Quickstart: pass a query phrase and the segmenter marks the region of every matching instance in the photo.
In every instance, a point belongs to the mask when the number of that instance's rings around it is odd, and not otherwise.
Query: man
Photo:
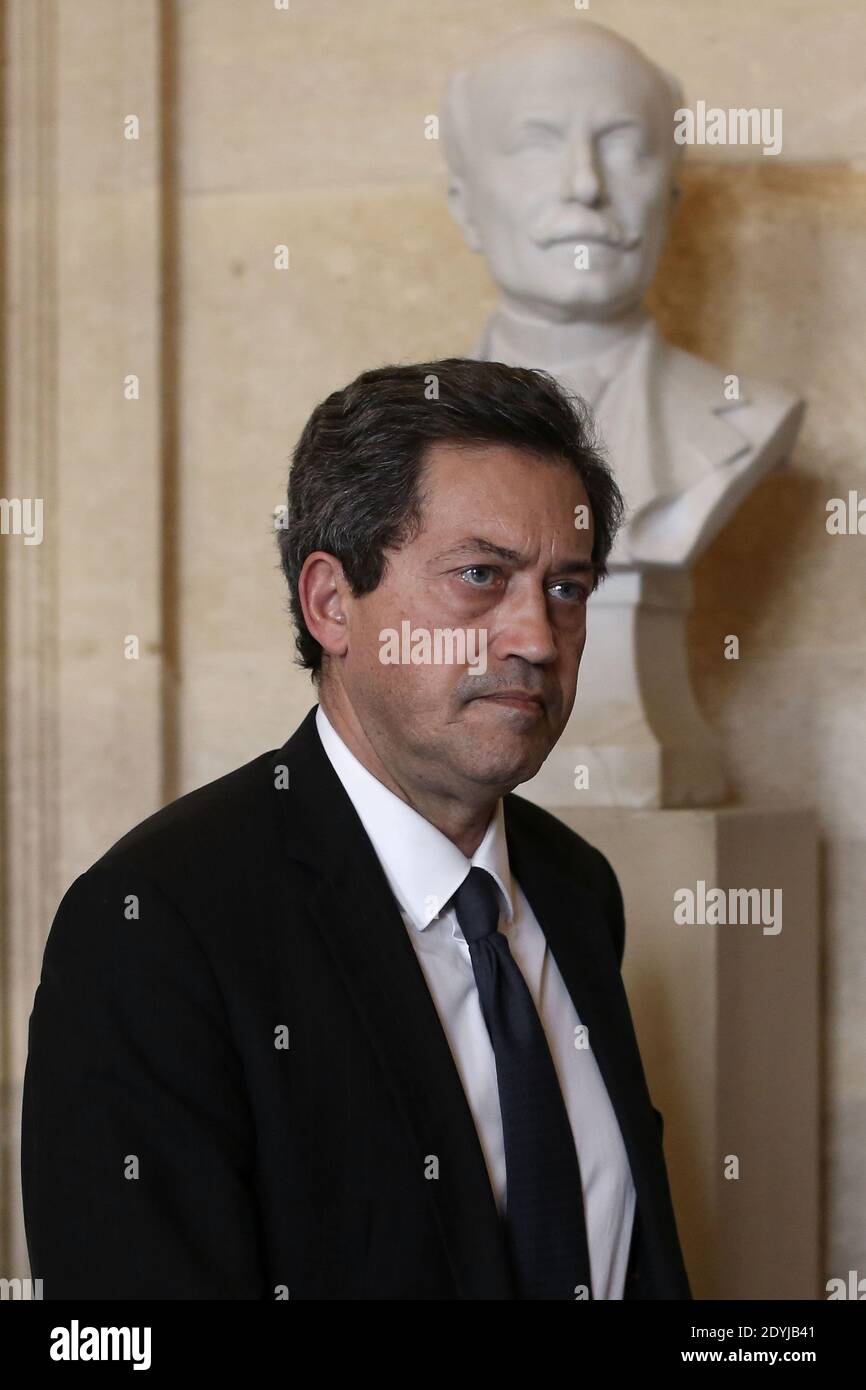
[[[589,596],[602,575],[622,506],[616,485],[589,437],[585,411],[544,374],[494,363],[452,360],[371,370],[315,408],[294,452],[282,549],[301,666],[311,672],[320,698],[285,745],[175,802],[128,833],[69,889],[50,933],[31,1021],[23,1122],[23,1182],[30,1261],[47,1298],[390,1299],[689,1298],[660,1142],[620,975],[625,930],[619,885],[605,857],[545,811],[512,794],[553,749],[573,706]],[[447,634],[484,660],[428,660]],[[408,623],[410,660],[391,660]]]

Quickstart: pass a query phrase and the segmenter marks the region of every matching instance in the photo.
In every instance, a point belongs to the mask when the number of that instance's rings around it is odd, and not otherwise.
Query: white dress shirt
[[[506,1166],[494,1053],[481,1008],[469,951],[453,907],[442,910],[474,865],[490,872],[501,893],[500,928],[528,987],[543,1026],[568,1113],[580,1164],[594,1299],[622,1299],[633,1224],[635,1197],[630,1168],[618,1123],[591,1047],[575,1045],[582,1037],[579,1017],[531,905],[510,873],[501,798],[471,862],[452,841],[370,773],[354,755],[318,705],[316,723],[323,747],[365,827],[397,902],[447,1038],[473,1116],[498,1209],[505,1209]]]

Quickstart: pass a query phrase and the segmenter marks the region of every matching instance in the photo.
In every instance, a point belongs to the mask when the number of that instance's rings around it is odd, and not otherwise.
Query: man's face
[[[471,245],[483,252],[492,276],[510,301],[552,321],[613,318],[638,305],[653,278],[664,243],[672,200],[673,135],[670,110],[654,76],[632,55],[610,40],[587,38],[578,43],[536,43],[481,70],[470,87],[471,125],[465,140],[470,176],[452,192],[452,204]],[[585,245],[588,267],[583,268],[574,248]]]
[[[576,508],[589,507],[585,489],[571,466],[557,460],[539,459],[507,446],[454,447],[440,442],[429,449],[421,483],[424,505],[423,533],[400,550],[387,552],[388,568],[378,589],[360,598],[345,598],[348,650],[338,660],[338,677],[380,758],[405,788],[421,786],[429,793],[477,801],[504,794],[536,773],[563,732],[574,702],[578,669],[586,637],[586,603],[593,586],[593,527],[575,528]],[[475,672],[470,664],[384,664],[379,660],[384,629],[400,630],[406,620],[413,630],[474,629],[486,647],[486,670]],[[539,695],[539,704],[518,706],[500,698],[517,688]],[[493,546],[516,553],[516,558],[493,553]]]

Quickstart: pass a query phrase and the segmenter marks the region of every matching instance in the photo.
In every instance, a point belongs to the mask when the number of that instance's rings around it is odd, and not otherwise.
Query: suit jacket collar
[[[286,781],[277,770],[288,768],[288,787],[275,792],[281,803],[287,858],[307,869],[302,895],[310,918],[322,935],[378,1057],[415,1148],[420,1181],[428,1155],[438,1156],[439,1178],[425,1182],[460,1298],[509,1299],[515,1297],[500,1221],[475,1125],[446,1037],[388,881],[355,808],[324,751],[315,725],[315,705],[289,740],[272,758],[275,787]],[[564,839],[539,832],[538,808],[511,793],[503,799],[510,866],[542,926],[601,1069],[620,1126],[635,1182],[638,1211],[664,1242],[666,1175],[611,934],[601,903],[590,885],[578,882]]]

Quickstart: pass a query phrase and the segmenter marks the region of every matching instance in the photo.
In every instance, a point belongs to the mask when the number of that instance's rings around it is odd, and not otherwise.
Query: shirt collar
[[[376,778],[352,753],[319,704],[316,711],[316,724],[321,742],[371,841],[396,900],[414,928],[422,932],[434,921],[464,880],[473,865],[488,870],[500,889],[508,922],[513,919],[513,894],[506,839],[503,800],[499,798],[484,836],[471,860],[445,835]]]

